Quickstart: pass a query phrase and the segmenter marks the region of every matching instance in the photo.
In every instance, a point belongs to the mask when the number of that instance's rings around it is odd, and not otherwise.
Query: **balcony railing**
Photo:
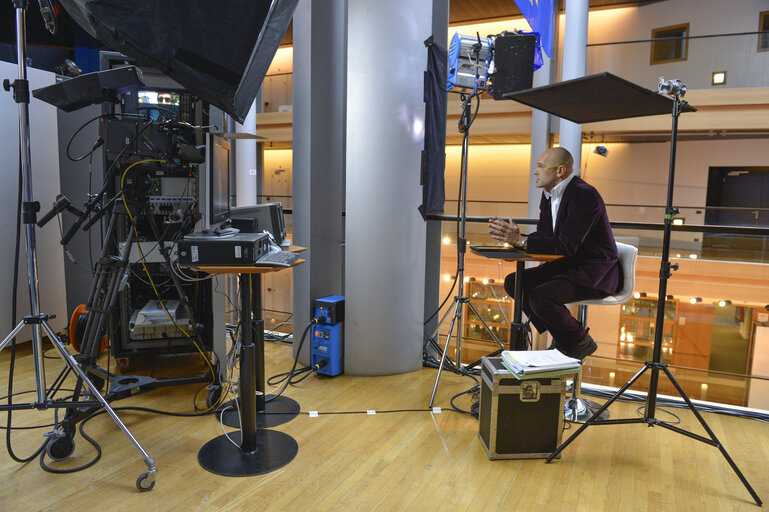
[[[668,363],[690,397],[729,404],[769,409],[761,397],[769,391],[769,369],[759,365],[769,329],[769,226],[718,226],[689,223],[691,219],[707,219],[710,207],[679,207],[686,224],[673,226],[670,259],[680,267],[668,281],[666,304],[667,319],[663,328],[663,362]],[[616,239],[640,247],[635,281],[637,297],[622,306],[592,307],[588,316],[591,332],[599,344],[599,352],[588,360],[584,374],[585,382],[619,387],[651,356],[659,278],[663,223],[650,221],[663,218],[664,207],[656,205],[610,205],[612,219],[637,219],[612,223]],[[487,221],[490,216],[513,216],[526,232],[534,229],[535,220],[525,218],[526,204],[521,202],[498,203],[470,201],[467,233],[469,243],[495,243],[488,235]],[[514,264],[482,258],[467,252],[465,278],[480,299],[487,299],[486,288],[500,285],[507,274],[514,271]],[[442,222],[443,235],[441,298],[448,293],[456,270],[456,216],[445,215],[431,217]],[[504,294],[493,301],[471,299],[483,316],[485,309],[500,322],[498,335],[509,331],[504,324],[511,316],[511,301]],[[467,357],[471,359],[492,351],[483,330],[470,325],[464,329]],[[660,392],[675,395],[675,389],[662,382]],[[447,201],[445,211],[449,214],[457,202]],[[644,390],[645,383],[638,383],[633,389]],[[442,326],[441,332],[444,343],[447,326]]]

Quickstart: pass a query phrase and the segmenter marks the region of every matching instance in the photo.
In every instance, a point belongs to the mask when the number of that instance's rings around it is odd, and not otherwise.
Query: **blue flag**
[[[539,33],[542,47],[548,57],[552,57],[553,31],[553,23],[554,9],[553,0],[514,0],[533,31]]]

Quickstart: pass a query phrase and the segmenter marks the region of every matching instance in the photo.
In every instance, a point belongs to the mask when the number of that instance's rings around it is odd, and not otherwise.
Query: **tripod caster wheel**
[[[136,482],[137,489],[141,492],[147,492],[153,489],[155,485],[155,479],[150,477],[147,473],[142,473],[138,478]]]
[[[222,394],[222,388],[219,386],[213,386],[209,391],[206,397],[206,402],[207,408],[212,409],[216,405],[217,405],[221,398]]]
[[[75,449],[75,440],[68,437],[63,437],[50,439],[46,445],[46,453],[51,460],[56,461],[62,461],[68,459],[73,453]]]

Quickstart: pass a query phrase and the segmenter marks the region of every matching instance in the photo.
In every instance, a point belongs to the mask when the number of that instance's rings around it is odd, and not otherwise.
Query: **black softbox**
[[[224,0],[191,2],[187,0],[144,0],[136,2],[121,0],[59,0],[62,5],[77,23],[111,49],[133,58],[139,66],[151,66],[171,77],[197,96],[220,108],[242,123],[247,115],[289,24],[298,0]]]

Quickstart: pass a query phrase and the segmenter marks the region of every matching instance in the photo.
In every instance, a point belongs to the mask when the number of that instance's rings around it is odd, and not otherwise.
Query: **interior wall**
[[[0,188],[0,236],[5,242],[0,247],[0,310],[4,312],[0,317],[0,332],[7,334],[22,316],[29,314],[29,295],[28,291],[24,224],[21,228],[19,262],[19,285],[17,297],[18,311],[12,326],[11,310],[16,224],[19,163],[19,108],[11,93],[1,92],[0,97],[0,132],[0,174],[4,186]],[[57,112],[55,107],[32,98],[29,107],[31,174],[33,199],[41,204],[41,215],[49,210],[59,192],[59,167],[57,119]],[[40,312],[58,315],[49,322],[54,329],[62,329],[67,323],[66,297],[64,278],[64,255],[59,241],[61,237],[57,223],[55,219],[42,228],[35,228],[36,238]],[[31,90],[54,84],[55,78],[53,73],[28,68],[28,78]],[[18,77],[17,64],[0,61],[0,77]],[[31,339],[31,332],[26,328],[19,336],[20,340]]]
[[[758,35],[688,40],[688,60],[650,65],[650,42],[596,47],[588,47],[588,74],[609,71],[655,91],[659,75],[668,79],[679,78],[691,89],[711,89],[711,71],[727,71],[727,83],[729,87],[769,86],[769,52],[757,52]],[[696,4],[682,0],[667,0],[642,6],[591,12],[589,19],[588,44],[651,39],[652,29],[681,24],[689,23],[690,36],[751,32],[759,31],[759,12],[769,10],[766,0],[744,0],[728,3],[717,0],[700,0]]]

